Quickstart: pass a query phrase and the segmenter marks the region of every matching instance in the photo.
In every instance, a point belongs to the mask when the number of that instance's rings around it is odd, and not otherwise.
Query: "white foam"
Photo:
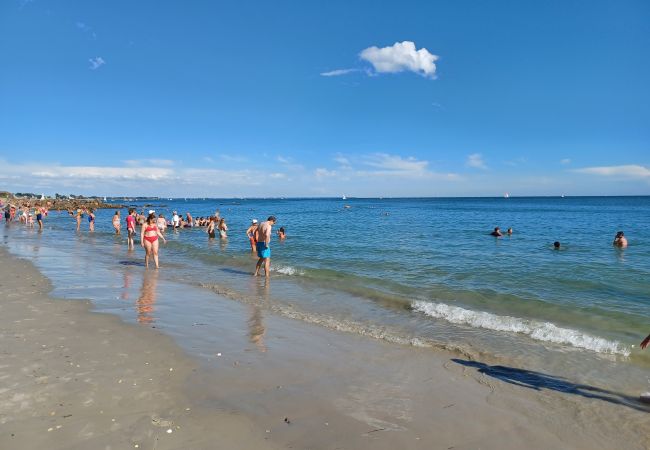
[[[285,275],[293,276],[297,275],[300,276],[304,275],[304,271],[295,268],[290,266],[278,266],[272,269],[275,272]]]
[[[508,316],[501,316],[487,312],[470,310],[446,304],[421,301],[414,301],[411,306],[416,311],[421,312],[431,317],[442,319],[455,324],[462,324],[477,328],[481,328],[499,331],[519,333],[527,335],[536,340],[561,344],[565,344],[601,353],[629,356],[630,352],[629,348],[623,346],[617,341],[613,341],[583,333],[577,330],[558,327],[552,323],[524,319]]]

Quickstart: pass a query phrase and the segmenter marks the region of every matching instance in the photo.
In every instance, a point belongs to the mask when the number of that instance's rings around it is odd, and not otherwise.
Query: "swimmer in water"
[[[553,245],[554,247],[554,249],[559,250],[561,246],[561,243],[559,241],[555,241]]]
[[[286,234],[284,228],[282,227],[280,227],[277,233],[278,237],[280,240],[284,240],[286,238]]]
[[[495,227],[493,232],[490,233],[491,236],[498,237],[502,237],[503,235],[500,230],[500,227]]]
[[[509,229],[508,227],[507,234],[509,236],[511,236],[513,234],[513,230],[511,226]]]
[[[623,231],[618,231],[613,242],[613,245],[618,247],[621,248],[626,248],[628,245],[627,239],[625,238],[624,233]]]

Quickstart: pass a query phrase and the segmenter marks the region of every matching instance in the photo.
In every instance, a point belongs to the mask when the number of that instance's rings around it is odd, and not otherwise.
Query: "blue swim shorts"
[[[267,246],[265,242],[257,242],[256,245],[257,254],[259,258],[270,258],[271,256],[271,251],[269,246]]]

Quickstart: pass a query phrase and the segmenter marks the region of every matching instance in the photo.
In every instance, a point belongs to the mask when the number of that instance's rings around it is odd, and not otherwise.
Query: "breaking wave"
[[[470,310],[442,303],[435,303],[423,301],[414,301],[411,305],[412,309],[432,317],[445,320],[454,324],[468,325],[475,328],[482,328],[491,330],[524,334],[536,340],[560,344],[567,344],[575,347],[589,350],[600,353],[630,356],[630,349],[622,345],[617,341],[612,341],[599,337],[586,334],[577,330],[559,327],[549,322],[543,322],[508,316],[502,316],[486,312]]]

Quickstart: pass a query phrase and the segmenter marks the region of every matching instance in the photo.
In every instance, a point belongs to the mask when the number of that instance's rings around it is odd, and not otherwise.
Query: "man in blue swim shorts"
[[[270,216],[267,220],[259,224],[255,233],[257,254],[259,259],[256,265],[256,269],[254,275],[258,276],[260,269],[263,263],[266,277],[270,277],[270,259],[271,255],[270,244],[272,233],[272,226],[276,223],[276,219],[274,216]]]

